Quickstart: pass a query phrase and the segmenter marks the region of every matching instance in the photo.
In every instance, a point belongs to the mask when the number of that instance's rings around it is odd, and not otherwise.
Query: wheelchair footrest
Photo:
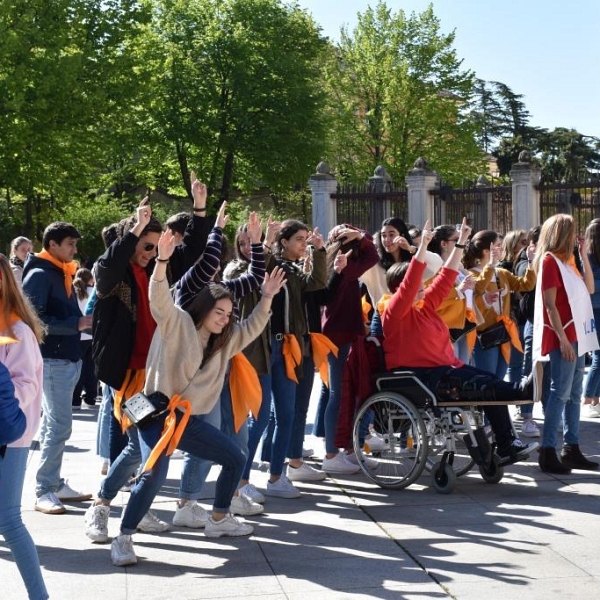
[[[471,457],[477,465],[489,466],[492,463],[494,450],[483,427],[480,427],[472,430],[472,434],[475,439],[475,443],[469,433],[462,436]]]

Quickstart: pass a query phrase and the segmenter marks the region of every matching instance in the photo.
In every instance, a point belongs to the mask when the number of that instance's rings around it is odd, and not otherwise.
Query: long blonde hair
[[[39,344],[41,343],[45,335],[45,328],[34,309],[27,298],[22,292],[15,279],[8,259],[2,254],[0,254],[0,310],[6,324],[8,334],[12,337],[16,337],[12,328],[11,323],[14,314],[31,328]]]
[[[545,255],[548,252],[555,254],[564,262],[570,260],[573,255],[574,246],[575,224],[572,215],[559,213],[547,219],[542,225],[533,263],[533,269],[537,274],[539,271],[539,266]]]
[[[520,242],[522,239],[527,237],[527,232],[521,228],[507,232],[502,241],[502,254],[501,261],[515,262],[518,256],[516,252]]]

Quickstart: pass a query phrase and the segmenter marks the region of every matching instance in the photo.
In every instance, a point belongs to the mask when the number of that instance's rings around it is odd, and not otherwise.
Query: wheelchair
[[[376,392],[367,398],[357,411],[353,424],[352,443],[362,470],[366,477],[382,488],[403,489],[416,481],[425,469],[431,473],[431,486],[439,493],[447,494],[452,492],[459,477],[467,473],[476,465],[483,480],[491,485],[500,482],[505,474],[495,449],[495,445],[485,430],[483,412],[480,408],[464,400],[441,400],[410,370],[399,370],[380,373],[373,376]],[[519,405],[531,402],[524,400],[490,402],[486,400],[485,404]],[[377,449],[371,450],[365,437],[369,435],[379,438]],[[370,455],[378,460],[378,469],[370,469],[364,459]],[[371,342],[380,343],[374,338],[367,338]]]

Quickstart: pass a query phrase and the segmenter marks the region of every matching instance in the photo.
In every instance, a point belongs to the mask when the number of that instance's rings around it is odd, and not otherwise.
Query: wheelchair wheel
[[[461,429],[458,425],[449,423],[448,420],[453,418],[453,413],[448,413],[444,418],[436,419],[431,411],[427,411],[424,415],[428,438],[429,448],[426,465],[427,470],[430,471],[438,464],[442,456],[445,451],[453,451],[454,455],[452,467],[456,476],[459,477],[465,474],[471,470],[475,464],[469,453],[463,438],[462,434],[454,429]]]
[[[419,412],[411,402],[399,394],[391,392],[379,392],[368,399],[358,411],[353,428],[353,445],[362,470],[369,479],[383,488],[400,489],[408,486],[420,476],[425,466],[427,451],[427,438],[425,424]],[[377,452],[377,466],[370,468],[363,459],[366,455],[363,446],[363,439],[371,424],[385,441],[385,448]]]
[[[431,476],[432,486],[437,493],[448,494],[452,492],[456,485],[457,475],[453,468],[447,463],[442,466],[442,463],[437,463],[431,471]]]
[[[504,468],[499,464],[499,460],[498,456],[494,454],[491,465],[487,466],[483,465],[479,465],[479,471],[481,475],[485,482],[492,484],[498,483],[502,480],[504,473]]]

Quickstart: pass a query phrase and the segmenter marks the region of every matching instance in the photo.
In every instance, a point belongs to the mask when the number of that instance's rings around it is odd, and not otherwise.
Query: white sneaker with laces
[[[111,560],[115,566],[125,566],[135,564],[137,563],[137,558],[135,554],[131,535],[121,534],[114,539],[111,545]]]
[[[326,479],[326,473],[309,465],[304,461],[300,467],[293,467],[290,463],[287,470],[287,476],[290,481],[320,481]]]
[[[206,537],[212,538],[216,538],[224,536],[231,537],[247,536],[253,533],[254,529],[252,526],[237,519],[230,514],[227,514],[223,519],[216,521],[211,517],[209,517],[206,525],[205,532]]]
[[[366,436],[364,441],[364,445],[368,448],[369,452],[380,452],[390,448],[384,437],[374,432],[370,435]]]
[[[197,529],[206,527],[208,519],[208,513],[199,505],[198,505],[196,500],[188,500],[182,507],[178,506],[173,519],[173,525],[181,527],[185,527]]]
[[[252,516],[260,514],[264,512],[264,507],[259,503],[254,502],[244,495],[240,495],[236,496],[233,496],[230,507],[230,511],[232,515]]]
[[[379,468],[379,461],[373,458],[368,457],[363,455],[361,461],[364,466],[370,470],[373,471]],[[346,460],[355,465],[359,465],[359,461],[358,457],[355,452],[350,454],[345,454]]]
[[[36,499],[35,510],[46,514],[62,514],[66,512],[66,509],[54,492],[47,492]]]
[[[141,532],[150,533],[159,533],[167,531],[171,528],[168,523],[158,518],[153,512],[149,510],[144,516],[137,526],[137,530]]]
[[[271,496],[289,499],[293,499],[301,497],[300,491],[296,488],[293,485],[287,477],[282,474],[279,479],[274,482],[267,482],[266,495]]]
[[[532,419],[528,419],[523,421],[523,423],[521,431],[521,435],[524,437],[537,438],[541,436],[540,431],[538,426],[536,422]]]
[[[323,458],[322,470],[329,474],[353,474],[360,471],[358,464],[354,464],[346,459],[346,455],[343,453],[339,453],[332,458]]]
[[[238,489],[238,493],[248,498],[252,501],[261,504],[265,503],[265,498],[263,494],[257,490],[257,489],[252,483],[248,483]]]
[[[595,405],[591,404],[585,404],[582,413],[581,417],[588,418],[600,418],[600,404]]]
[[[88,508],[84,515],[84,530],[87,537],[94,543],[105,543],[109,541],[108,530],[108,520],[110,512],[110,507],[103,504],[98,505],[93,505]]]
[[[68,501],[75,502],[89,500],[92,498],[92,494],[85,494],[77,491],[72,488],[68,485],[68,481],[65,480],[63,484],[56,493],[57,498],[62,501]]]

